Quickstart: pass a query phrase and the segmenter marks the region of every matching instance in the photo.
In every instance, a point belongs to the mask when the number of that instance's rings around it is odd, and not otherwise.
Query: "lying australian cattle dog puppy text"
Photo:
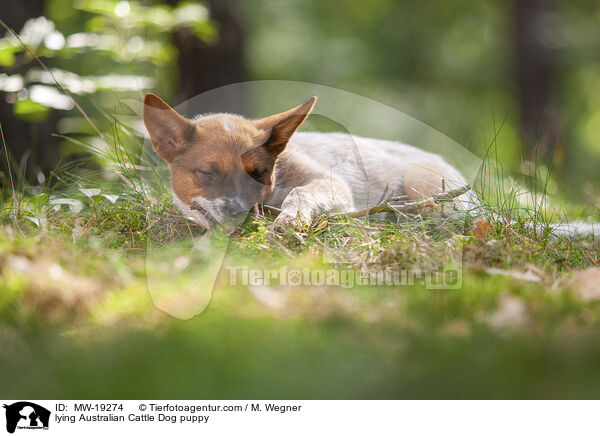
[[[438,155],[398,142],[360,137],[343,133],[296,132],[317,102],[317,97],[312,97],[296,107],[281,113],[255,120],[232,114],[213,114],[187,120],[154,94],[147,94],[144,103],[143,118],[156,152],[168,163],[176,205],[190,218],[205,228],[209,228],[230,218],[244,214],[262,203],[282,210],[275,221],[299,227],[309,224],[321,214],[332,212],[345,213],[371,206],[392,197],[405,196],[414,202],[430,198],[443,191],[456,189],[468,184],[460,172]],[[479,208],[474,192],[470,191],[455,198],[443,210],[444,215],[459,216]],[[581,224],[559,225],[558,232],[568,234],[584,234],[598,232],[594,225]]]

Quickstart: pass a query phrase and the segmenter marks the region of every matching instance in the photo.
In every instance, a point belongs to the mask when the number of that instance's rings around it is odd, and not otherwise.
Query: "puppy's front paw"
[[[300,231],[310,226],[312,221],[310,213],[303,213],[299,210],[283,209],[280,214],[276,217],[275,222],[279,225],[288,225],[295,229],[295,230]]]
[[[307,192],[302,188],[293,188],[284,201],[281,208],[281,212],[276,219],[277,224],[278,223],[290,225],[297,230],[301,230],[310,226],[311,225],[318,207],[315,202],[315,193]]]

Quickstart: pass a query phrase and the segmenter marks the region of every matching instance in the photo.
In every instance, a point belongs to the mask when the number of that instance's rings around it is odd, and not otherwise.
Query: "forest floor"
[[[206,246],[198,245],[201,231],[174,211],[166,194],[148,207],[123,194],[117,198],[87,188],[67,197],[58,193],[21,196],[18,212],[5,208],[0,233],[0,384],[4,398],[545,398],[592,398],[600,391],[600,241],[594,238],[568,239],[554,236],[551,230],[533,235],[524,221],[509,225],[494,220],[459,223],[421,217],[400,225],[346,218],[318,222],[302,231],[274,232],[269,218],[250,218],[239,233],[231,236],[215,234]],[[383,271],[403,271],[416,278],[401,285],[356,280],[358,272],[370,278]],[[274,283],[231,276],[251,271],[277,271]],[[216,279],[197,280],[205,264],[218,262]],[[449,280],[446,289],[433,289],[440,279]],[[309,276],[298,281],[299,272]]]

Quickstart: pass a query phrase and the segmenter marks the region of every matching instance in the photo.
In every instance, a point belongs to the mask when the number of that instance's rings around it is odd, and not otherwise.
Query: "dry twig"
[[[419,201],[408,202],[395,205],[391,203],[398,198],[393,198],[371,207],[352,212],[330,214],[329,218],[349,217],[354,218],[372,215],[378,213],[386,212],[399,213],[419,213],[427,209],[439,207],[439,203],[453,199],[467,192],[472,188],[469,184],[446,192],[441,192],[427,199]]]

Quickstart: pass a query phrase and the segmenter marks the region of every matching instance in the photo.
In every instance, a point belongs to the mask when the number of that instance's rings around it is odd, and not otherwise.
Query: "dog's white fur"
[[[406,195],[414,201],[429,198],[443,190],[451,190],[468,184],[463,175],[440,156],[409,145],[397,142],[356,136],[342,133],[312,133],[296,132],[276,163],[275,191],[266,204],[282,208],[276,221],[308,224],[320,214],[334,211],[349,212],[377,204],[389,197]],[[480,204],[475,193],[470,191],[455,199],[443,212],[446,216],[460,217],[468,213],[476,216],[481,213]],[[571,222],[553,224],[553,230],[556,235],[572,237],[591,235],[600,235],[600,223]],[[544,226],[538,225],[537,231],[542,231]]]
[[[292,137],[285,150],[279,157],[275,167],[275,190],[266,203],[282,209],[277,221],[287,221],[297,219],[304,223],[310,223],[317,215],[327,212],[348,212],[374,205],[390,197],[404,195],[414,200],[427,198],[436,193],[465,185],[467,182],[457,169],[453,167],[437,154],[430,153],[409,145],[396,142],[362,137],[341,133],[313,133],[297,132]],[[467,211],[475,200],[466,193],[454,202],[455,210]]]

